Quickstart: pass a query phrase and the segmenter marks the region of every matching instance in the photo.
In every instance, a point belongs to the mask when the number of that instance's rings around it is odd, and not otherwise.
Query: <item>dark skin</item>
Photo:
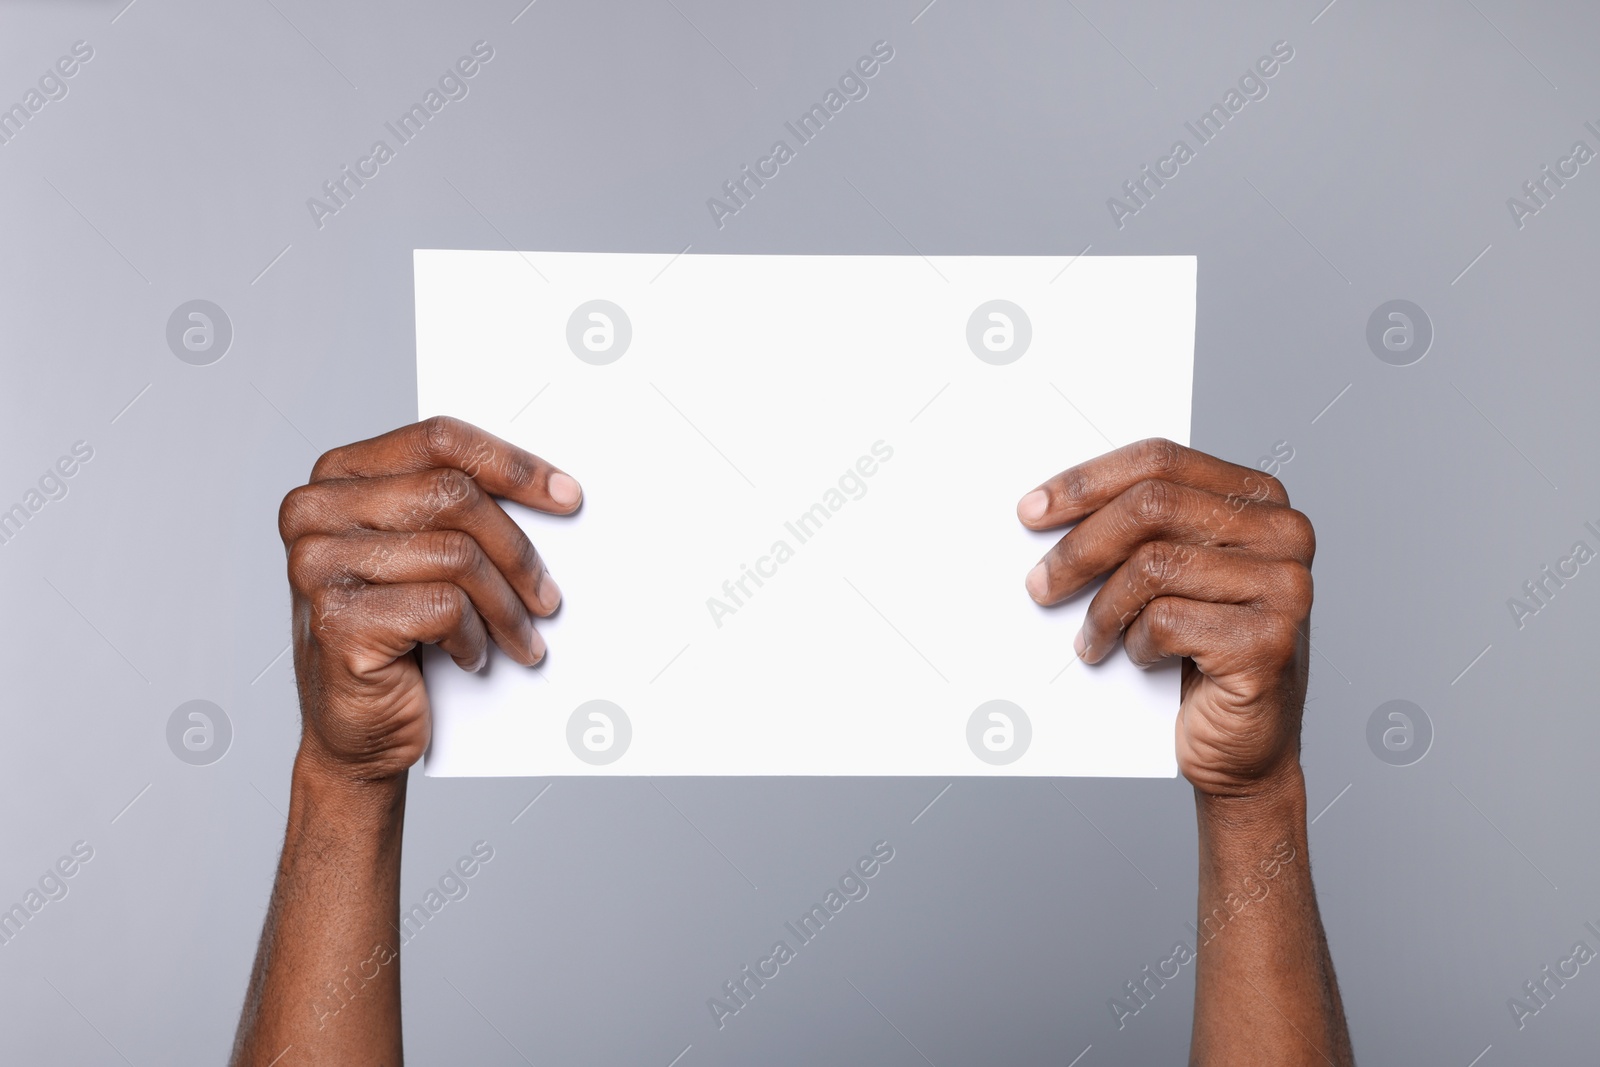
[[[539,458],[457,420],[435,419],[328,452],[280,508],[280,530],[287,550],[303,733],[292,776],[289,827],[232,1057],[234,1064],[401,1064],[399,881],[406,773],[428,745],[430,708],[415,654],[421,644],[438,644],[465,670],[481,669],[491,640],[516,662],[532,666],[545,654],[535,621],[555,611],[561,595],[535,549],[493,498],[502,497],[551,514],[571,514],[582,502],[577,482]],[[1112,575],[1090,604],[1079,655],[1094,664],[1122,644],[1136,663],[1185,658],[1177,747],[1180,768],[1195,786],[1201,846],[1200,919],[1211,939],[1200,939],[1192,1064],[1352,1064],[1340,1002],[1305,859],[1305,795],[1298,759],[1300,715],[1306,687],[1312,532],[1274,478],[1165,442],[1142,442],[1068,470],[1023,499],[1018,517],[1035,530],[1077,523],[1028,577],[1028,592],[1041,603],[1059,603],[1102,574]]]
[[[279,526],[288,555],[297,679],[304,727],[293,773],[286,840],[235,1044],[232,1063],[265,1067],[292,1049],[282,1064],[400,1064],[403,1060],[400,1012],[399,883],[406,772],[423,754],[430,735],[429,704],[415,652],[423,644],[438,644],[465,670],[481,669],[491,640],[516,662],[532,666],[546,653],[534,621],[555,611],[562,595],[531,543],[490,494],[554,514],[571,514],[582,503],[578,482],[536,457],[456,420],[435,419],[331,451],[317,461],[308,484],[291,492],[280,507]]]
[[[1040,531],[1076,523],[1026,578],[1027,591],[1041,604],[1057,604],[1108,573],[1107,581],[1092,599],[1075,649],[1087,664],[1103,661],[1120,642],[1131,660],[1145,667],[1182,657],[1181,705],[1175,728],[1178,767],[1195,789],[1200,849],[1196,992],[1191,1065],[1354,1064],[1343,1009],[1314,894],[1308,863],[1305,786],[1299,760],[1301,718],[1307,685],[1314,531],[1275,478],[1157,438],[1119,449],[1059,474],[1019,502],[1019,519]]]

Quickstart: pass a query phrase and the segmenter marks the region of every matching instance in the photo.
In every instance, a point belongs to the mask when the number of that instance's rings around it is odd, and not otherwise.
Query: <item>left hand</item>
[[[1314,533],[1308,518],[1292,509],[1282,484],[1275,477],[1160,439],[1150,439],[1102,455],[1056,476],[1021,499],[1017,515],[1029,529],[1044,530],[1077,523],[1027,576],[1027,591],[1040,604],[1058,604],[1109,571],[1111,576],[1092,599],[1075,647],[1083,661],[1095,664],[1111,653],[1120,638],[1130,660],[1145,668],[1172,656],[1184,657],[1176,746],[1179,768],[1202,794],[1247,796],[1265,790],[1280,776],[1297,770],[1301,716],[1307,686]]]
[[[556,516],[574,513],[583,497],[577,481],[545,461],[458,419],[437,417],[328,452],[316,462],[309,483],[288,493],[280,509],[279,528],[288,555],[296,671],[301,697],[305,765],[360,782],[399,780],[422,755],[431,737],[431,711],[417,652],[419,645],[436,643],[465,670],[478,671],[487,662],[491,640],[517,663],[531,666],[542,659],[546,647],[534,624],[556,610],[562,596],[534,545],[494,499],[499,496]]]

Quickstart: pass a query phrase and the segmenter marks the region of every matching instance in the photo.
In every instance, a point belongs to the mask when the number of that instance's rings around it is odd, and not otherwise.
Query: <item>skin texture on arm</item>
[[[292,591],[295,665],[304,729],[291,780],[291,803],[283,851],[231,1059],[236,1064],[401,1064],[399,884],[406,773],[428,746],[429,706],[417,657],[418,645],[437,644],[464,670],[482,669],[492,641],[517,663],[533,666],[546,652],[533,621],[555,611],[562,596],[532,544],[491,496],[500,496],[552,514],[570,514],[582,503],[578,482],[536,457],[458,420],[434,419],[329,452],[316,463],[309,483],[286,496],[279,514]]]
[[[1182,657],[1181,700],[1175,739],[1179,768],[1195,789],[1200,848],[1196,991],[1191,1064],[1209,1066],[1353,1064],[1346,1023],[1311,881],[1299,745],[1308,670],[1314,531],[1275,478],[1163,440],[1149,440],[1112,452],[1064,472],[1022,498],[1017,513],[1027,527],[1042,530],[1076,524],[1027,576],[1027,590],[1039,604],[1059,604],[1103,575],[1110,575],[1091,601],[1075,648],[1086,663],[1098,663],[1122,644],[1130,660],[1143,667]]]

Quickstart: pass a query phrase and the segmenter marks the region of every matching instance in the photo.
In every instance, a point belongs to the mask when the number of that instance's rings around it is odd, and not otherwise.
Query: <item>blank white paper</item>
[[[1022,582],[1060,533],[1027,532],[1014,517],[1018,498],[1057,472],[1116,446],[1153,435],[1189,440],[1197,271],[1194,257],[738,256],[418,250],[415,255],[419,416],[454,414],[545,458],[574,475],[586,489],[581,513],[562,519],[506,505],[538,547],[566,597],[557,616],[539,624],[550,651],[539,668],[522,668],[495,650],[485,671],[468,675],[434,648],[423,659],[434,719],[428,775],[1006,775],[1172,777],[1177,664],[1141,672],[1120,652],[1090,668],[1071,651],[1090,594],[1049,610],[1032,603]]]

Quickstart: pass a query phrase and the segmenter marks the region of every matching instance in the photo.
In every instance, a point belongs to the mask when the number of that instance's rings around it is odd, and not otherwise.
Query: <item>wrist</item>
[[[291,780],[291,809],[298,809],[323,832],[343,830],[381,834],[398,829],[402,820],[407,779],[405,775],[377,779],[361,778],[348,766],[328,758],[303,743],[294,762]]]
[[[1287,839],[1297,843],[1304,842],[1306,835],[1306,798],[1304,777],[1298,761],[1292,761],[1282,769],[1261,779],[1250,791],[1224,795],[1206,793],[1196,788],[1196,805],[1202,843],[1216,848],[1236,843],[1257,848]]]

